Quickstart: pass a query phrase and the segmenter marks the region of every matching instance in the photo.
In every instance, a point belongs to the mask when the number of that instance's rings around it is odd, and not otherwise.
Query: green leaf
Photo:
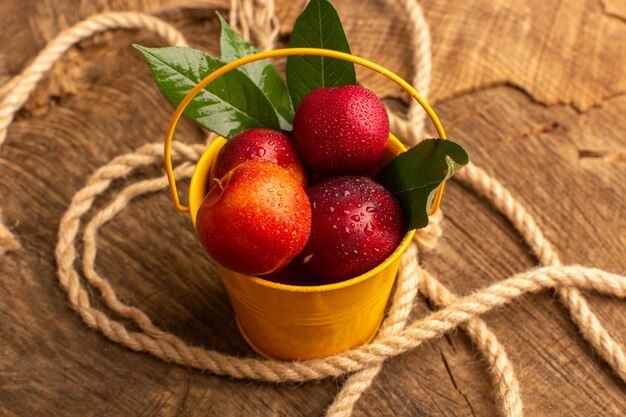
[[[383,167],[376,179],[380,183],[397,197],[408,217],[408,229],[422,228],[428,225],[428,214],[436,191],[443,181],[448,179],[469,162],[469,157],[466,151],[458,144],[450,140],[436,139],[426,139],[407,151],[400,154]]]
[[[288,89],[284,81],[277,71],[271,64],[269,60],[263,60],[250,63],[243,66],[238,69],[247,75],[260,89],[272,105],[278,116],[281,128],[288,131],[292,130],[292,126],[294,113]],[[231,62],[240,58],[260,52],[244,39],[229,26],[219,13],[217,14],[221,22],[221,35],[220,39],[221,51],[221,59],[225,62]]]
[[[271,104],[258,87],[241,71],[230,71],[217,79],[200,92],[187,107],[184,113],[204,127],[224,137],[231,137],[235,134],[253,128],[264,127],[276,130],[280,129],[278,118]],[[134,45],[142,54],[159,89],[175,108],[196,84],[209,74],[223,66],[223,62],[201,51],[183,47],[149,48],[138,45]]]
[[[317,56],[289,56],[287,60],[286,74],[287,78],[287,83],[293,104],[296,109],[305,95],[319,88],[356,84],[355,68],[353,63],[337,59]],[[348,42],[339,17],[333,6],[326,0],[311,0],[301,15],[296,20],[288,46],[293,48],[300,47],[325,48],[350,53]]]

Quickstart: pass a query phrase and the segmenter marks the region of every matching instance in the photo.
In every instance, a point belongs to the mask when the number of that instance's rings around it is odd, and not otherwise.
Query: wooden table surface
[[[82,42],[68,53],[35,92],[8,131],[10,136],[0,152],[0,202],[8,225],[17,235],[22,248],[0,258],[0,416],[321,416],[343,382],[336,380],[278,386],[226,379],[162,362],[151,356],[130,351],[90,329],[75,315],[57,281],[54,251],[59,222],[73,195],[82,187],[90,174],[115,156],[132,151],[144,143],[161,141],[172,109],[156,89],[142,60],[129,44],[164,45],[162,39],[144,32],[116,31]],[[623,273],[626,269],[626,10],[624,0],[511,0],[423,1],[433,40],[433,77],[430,97],[450,136],[468,147],[473,161],[495,175],[529,208],[564,261]],[[186,216],[176,213],[165,190],[139,199],[101,230],[96,269],[110,280],[123,300],[146,311],[156,324],[189,342],[236,355],[254,355],[238,333],[227,297],[211,261],[204,255]],[[624,416],[626,408],[626,387],[588,346],[553,293],[546,291],[520,300],[484,317],[504,345],[520,378],[526,416]],[[386,362],[382,372],[355,409],[355,416],[496,416],[494,394],[484,362],[460,330]],[[3,0],[0,9],[0,84],[16,74],[61,30],[96,12],[107,10],[142,10],[157,14],[177,26],[193,46],[217,53],[219,23],[213,10],[227,11],[229,1],[123,0]],[[453,181],[443,198],[444,233],[435,251],[425,256],[422,263],[454,291],[463,295],[538,263],[511,224],[480,197]],[[406,15],[392,0],[370,0],[357,7],[347,0],[335,0],[354,51],[411,78]],[[588,294],[590,304],[608,330],[626,344],[626,303],[613,298]],[[358,72],[360,82],[386,98],[393,108],[405,106],[408,99],[396,87],[367,71]],[[101,207],[130,182],[159,175],[162,167],[146,168],[118,182],[95,204]],[[285,39],[304,1],[277,1]],[[188,120],[180,128],[177,138],[190,143],[203,141],[204,132]],[[413,314],[418,317],[428,313],[429,305],[421,299]]]

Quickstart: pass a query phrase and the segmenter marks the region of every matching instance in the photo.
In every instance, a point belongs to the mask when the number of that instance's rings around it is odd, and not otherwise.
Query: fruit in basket
[[[312,209],[312,226],[310,238],[301,256],[304,266],[313,277],[326,283],[338,282],[365,273],[385,260],[399,244],[405,232],[403,216],[400,205],[393,195],[382,186],[369,178],[360,176],[339,176],[323,180],[310,188],[308,194]]]
[[[235,135],[223,146],[218,155],[215,167],[215,176],[220,178],[240,163],[253,160],[263,160],[275,163],[287,170],[293,176],[306,188],[307,184],[307,173],[292,141],[286,134],[274,130],[263,128],[254,128]]]
[[[273,272],[285,266],[302,251],[310,234],[311,222],[311,208],[304,188],[288,171],[273,163],[265,161],[247,161],[238,165],[221,178],[206,196],[201,204],[196,221],[197,230],[202,244],[211,257],[220,264],[234,271],[251,275],[261,275]]]
[[[304,161],[312,170],[325,175],[362,174],[376,165],[380,160],[384,152],[389,132],[389,121],[386,109],[381,100],[372,92],[355,84],[331,88],[320,88],[306,95],[295,113],[294,126],[294,140],[299,153]]]
[[[212,169],[220,179],[207,195],[198,212],[196,227],[208,252],[223,266],[252,275],[266,275],[276,271],[275,280],[289,280],[297,273],[292,271],[295,258],[319,279],[334,282],[361,274],[385,259],[401,240],[403,232],[426,226],[436,190],[469,160],[467,154],[459,145],[448,140],[426,139],[399,156],[391,146],[385,156],[389,133],[389,119],[383,102],[370,91],[358,86],[353,63],[345,56],[312,50],[288,56],[286,68],[286,84],[267,59],[253,60],[249,56],[257,51],[222,20],[220,59],[189,47],[148,48],[137,45],[162,93],[175,107],[207,129],[231,140],[223,149]],[[338,15],[327,0],[312,0],[295,24],[289,44],[290,48],[324,48],[350,55],[350,49]],[[306,195],[307,180],[320,182],[309,195],[317,208],[312,211]],[[207,85],[209,74],[221,71],[229,62],[231,69]],[[329,189],[341,189],[349,194],[337,194],[337,202],[324,193]],[[379,185],[371,180],[332,176],[364,175],[375,178]],[[193,190],[195,197],[208,190],[204,186]],[[332,215],[318,211],[325,207],[338,211]],[[180,112],[168,132],[168,145]],[[292,180],[290,184],[277,180],[285,175]],[[206,83],[201,91],[196,88],[203,79]],[[433,119],[442,137],[441,126]],[[359,211],[359,204],[370,210]],[[345,231],[345,237],[339,237],[339,231]],[[360,199],[346,198],[358,194]],[[372,69],[376,66],[362,63]]]

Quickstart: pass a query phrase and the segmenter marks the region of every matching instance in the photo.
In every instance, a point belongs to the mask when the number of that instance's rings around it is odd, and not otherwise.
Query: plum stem
[[[220,179],[216,178],[213,178],[214,181],[223,193],[224,190],[224,187]]]

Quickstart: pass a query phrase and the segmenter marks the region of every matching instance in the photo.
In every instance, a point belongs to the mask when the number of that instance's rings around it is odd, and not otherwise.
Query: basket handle
[[[241,58],[227,64],[208,75],[195,86],[185,97],[177,107],[171,119],[166,135],[164,157],[168,180],[172,199],[176,208],[182,212],[189,212],[189,207],[181,204],[179,198],[175,181],[171,157],[171,145],[175,129],[180,118],[188,105],[200,91],[213,81],[228,72],[243,65],[263,59],[291,56],[319,56],[339,59],[363,66],[379,73],[393,81],[405,89],[424,109],[435,127],[440,138],[447,139],[444,130],[436,114],[430,106],[411,85],[399,76],[386,68],[361,57],[333,50],[314,48],[286,48],[257,53]],[[445,184],[445,181],[437,190],[429,215],[435,214],[440,204]]]

